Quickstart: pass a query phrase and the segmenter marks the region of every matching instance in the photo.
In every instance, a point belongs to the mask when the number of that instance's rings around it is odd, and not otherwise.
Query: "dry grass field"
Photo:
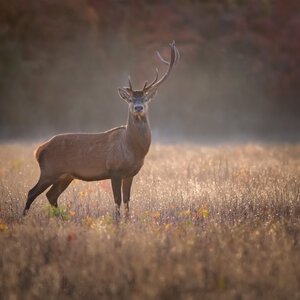
[[[254,145],[207,147],[187,145],[178,146],[164,145],[153,145],[143,168],[134,181],[131,205],[131,220],[115,223],[112,218],[114,205],[109,182],[100,182],[87,183],[75,180],[59,199],[60,209],[50,209],[44,193],[38,197],[25,219],[21,216],[28,190],[35,184],[39,174],[38,166],[32,153],[36,145],[22,144],[1,144],[0,152],[0,299],[300,299],[300,145]]]

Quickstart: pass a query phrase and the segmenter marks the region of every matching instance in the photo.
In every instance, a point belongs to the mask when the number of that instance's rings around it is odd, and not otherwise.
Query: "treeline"
[[[39,135],[44,133],[46,129],[52,132],[71,129],[86,130],[111,126],[123,112],[118,101],[111,100],[117,98],[115,90],[119,84],[126,84],[127,73],[131,74],[136,85],[140,86],[145,79],[151,79],[154,74],[154,66],[158,63],[153,54],[158,48],[167,56],[166,43],[175,39],[183,57],[174,78],[162,92],[162,99],[172,97],[172,113],[170,131],[185,127],[183,134],[187,131],[207,135],[235,131],[240,121],[248,132],[269,132],[275,115],[281,127],[290,119],[294,128],[298,126],[297,115],[299,111],[300,45],[300,23],[299,18],[300,4],[298,0],[244,0],[153,1],[133,0],[129,1],[93,0],[23,0],[0,1],[0,133],[2,137]],[[165,100],[157,110],[155,122],[162,123],[166,114],[170,112],[170,104]],[[188,103],[188,107],[182,107],[182,98]],[[182,91],[174,91],[180,82]],[[245,114],[249,114],[251,120],[246,120]],[[182,115],[188,118],[182,123]],[[231,122],[234,115],[238,121]],[[223,119],[228,126],[222,126]],[[210,118],[205,117],[210,112]],[[270,112],[272,116],[265,117]]]

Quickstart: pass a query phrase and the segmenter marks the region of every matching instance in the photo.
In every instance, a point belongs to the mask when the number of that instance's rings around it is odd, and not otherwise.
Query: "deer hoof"
[[[125,208],[124,217],[125,217],[125,221],[129,221],[130,217],[130,214],[129,209]]]
[[[116,208],[113,215],[113,219],[116,221],[119,221],[121,217],[120,210],[119,208]]]

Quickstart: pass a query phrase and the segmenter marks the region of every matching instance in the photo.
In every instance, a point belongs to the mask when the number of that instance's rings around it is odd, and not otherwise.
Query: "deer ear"
[[[152,100],[156,95],[157,91],[157,88],[153,88],[155,89],[150,90],[146,95],[147,102]]]
[[[128,91],[127,88],[118,88],[118,92],[120,97],[127,102],[130,102],[131,100],[131,95]]]

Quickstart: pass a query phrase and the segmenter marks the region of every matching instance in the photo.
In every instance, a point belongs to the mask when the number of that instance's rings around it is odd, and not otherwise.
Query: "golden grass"
[[[0,299],[200,299],[300,299],[300,145],[269,146],[255,145],[213,147],[153,145],[146,161],[145,166],[134,181],[131,204],[131,219],[127,222],[114,223],[112,219],[113,201],[109,182],[87,183],[75,181],[59,198],[60,209],[50,209],[44,194],[35,201],[27,217],[21,218],[27,192],[36,182],[40,172],[32,154],[35,145],[7,144],[0,147]]]

